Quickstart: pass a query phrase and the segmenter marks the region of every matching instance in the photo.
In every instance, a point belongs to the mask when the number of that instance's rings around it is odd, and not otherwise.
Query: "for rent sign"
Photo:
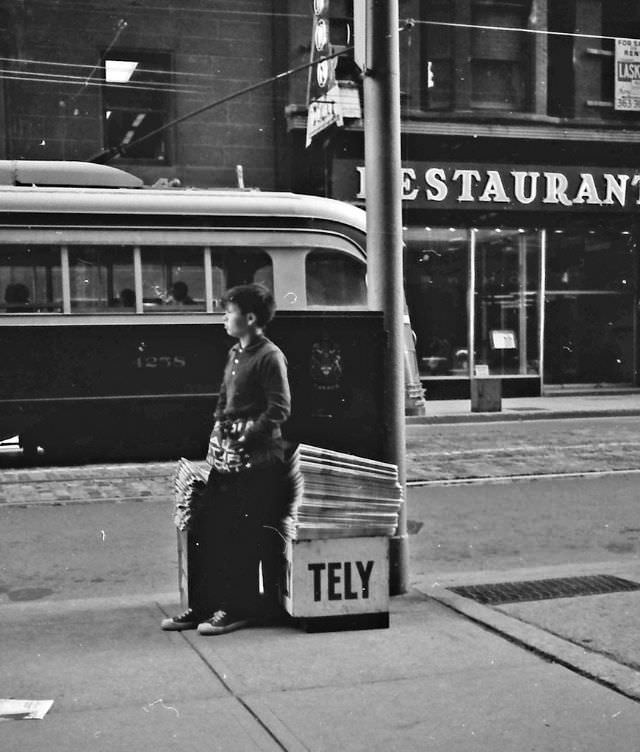
[[[640,110],[640,39],[618,38],[615,41],[615,100],[614,104],[616,110],[636,111]]]
[[[419,207],[450,209],[573,210],[640,210],[640,171],[622,169],[501,165],[434,163],[404,163],[399,176],[404,204]],[[349,201],[365,199],[365,167],[354,160],[335,160],[333,172],[333,197]]]

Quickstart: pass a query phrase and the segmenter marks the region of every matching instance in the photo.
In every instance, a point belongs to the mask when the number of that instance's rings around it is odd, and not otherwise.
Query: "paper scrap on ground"
[[[53,704],[54,700],[31,700],[9,699],[0,699],[0,721],[11,720],[22,720],[43,719]]]

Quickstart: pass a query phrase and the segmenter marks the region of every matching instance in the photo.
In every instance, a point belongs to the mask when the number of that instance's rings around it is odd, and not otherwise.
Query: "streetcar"
[[[217,190],[143,186],[137,177],[114,167],[77,162],[0,161],[0,440],[18,435],[25,454],[55,459],[203,457],[228,346],[232,343],[224,331],[222,298],[226,288],[256,281],[272,289],[279,311],[267,334],[282,347],[289,361],[294,408],[287,430],[291,440],[315,441],[333,447],[379,457],[382,445],[380,407],[384,399],[380,366],[384,343],[381,315],[366,308],[365,213],[350,205],[324,198],[244,189]]]

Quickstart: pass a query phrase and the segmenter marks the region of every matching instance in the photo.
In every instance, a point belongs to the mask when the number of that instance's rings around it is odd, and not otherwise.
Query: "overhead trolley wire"
[[[312,12],[301,13],[278,11],[261,11],[241,10],[229,8],[199,8],[177,7],[166,5],[146,5],[142,7],[129,6],[109,7],[102,3],[81,3],[74,0],[67,2],[63,0],[57,0],[63,11],[67,9],[71,10],[76,9],[85,10],[92,13],[96,12],[116,14],[139,14],[151,11],[185,14],[183,13],[205,14],[269,18],[276,17],[306,19],[312,20]],[[32,4],[39,4],[50,8],[50,0],[32,0]]]
[[[85,68],[92,69],[96,66],[90,64],[76,63],[68,63],[51,60],[41,60],[30,58],[26,58],[6,57],[0,56],[0,62],[6,62],[30,65],[55,66],[80,69]],[[212,78],[214,74],[171,70],[139,67],[137,71],[149,74],[169,74],[172,76],[183,76],[207,78]],[[109,59],[119,59],[114,57]]]
[[[409,19],[405,19],[404,22],[409,24],[468,29],[487,31],[502,31],[519,32],[542,35],[566,37],[585,39],[614,41],[620,37],[592,34],[587,34],[576,32],[569,32],[522,27],[513,27],[463,23],[427,20]],[[634,39],[636,37],[626,37]]]
[[[187,85],[157,84],[153,82],[140,81],[136,82],[110,82],[102,79],[98,80],[87,81],[81,76],[75,76],[56,74],[50,74],[42,72],[33,72],[0,68],[0,80],[16,80],[32,82],[56,84],[66,86],[74,86],[81,85],[85,87],[95,86],[136,90],[175,93],[190,93],[197,94],[205,91],[209,88],[201,85]]]
[[[333,59],[353,52],[354,47],[346,47],[337,52],[302,64],[283,72],[245,87],[221,98],[200,107],[180,117],[176,118],[128,143],[102,150],[85,161],[99,163],[107,163],[117,156],[146,140],[208,110],[263,87],[274,83],[280,80],[307,69],[321,62]]]

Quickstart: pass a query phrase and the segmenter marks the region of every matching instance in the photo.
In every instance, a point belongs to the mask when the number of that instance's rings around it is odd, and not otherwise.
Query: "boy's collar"
[[[238,341],[234,347],[234,349],[241,352],[246,351],[251,351],[256,349],[265,343],[266,339],[267,339],[264,334],[260,334],[255,336],[249,344],[243,347],[239,341]]]

